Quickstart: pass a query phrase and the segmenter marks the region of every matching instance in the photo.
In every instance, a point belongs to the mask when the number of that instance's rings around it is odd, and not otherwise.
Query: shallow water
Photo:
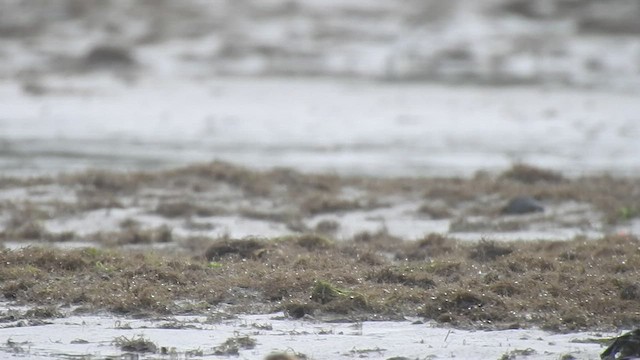
[[[553,334],[538,330],[468,331],[442,328],[429,323],[415,323],[409,321],[352,322],[348,321],[327,323],[311,320],[288,320],[281,314],[242,316],[233,320],[211,321],[204,317],[181,317],[152,320],[139,320],[108,316],[74,316],[50,321],[40,326],[22,327],[15,324],[6,324],[0,330],[0,355],[38,359],[125,356],[114,344],[114,339],[123,336],[130,339],[139,335],[155,343],[159,349],[164,346],[171,355],[161,358],[182,359],[190,358],[209,359],[222,358],[214,353],[214,348],[230,338],[248,336],[258,341],[254,349],[241,349],[237,359],[258,359],[274,351],[285,351],[301,353],[318,360],[348,358],[387,359],[396,356],[404,356],[408,358],[431,358],[496,359],[513,351],[532,349],[528,359],[557,359],[566,353],[581,359],[599,359],[598,355],[603,349],[599,344],[583,340],[594,338],[610,337],[615,334],[578,333]],[[136,359],[159,358],[158,354],[131,354]]]
[[[640,175],[640,149],[635,145],[640,136],[640,105],[636,94],[565,89],[457,87],[430,85],[303,79],[210,79],[194,81],[168,77],[142,80],[131,86],[90,76],[72,81],[53,78],[48,80],[51,87],[62,86],[87,90],[34,97],[23,93],[16,82],[0,85],[0,169],[4,175],[50,174],[91,168],[136,170],[162,168],[219,159],[261,168],[284,166],[301,170],[384,176],[411,176],[470,175],[479,170],[500,171],[515,162],[525,162],[557,170],[570,175],[609,173],[620,175]]]

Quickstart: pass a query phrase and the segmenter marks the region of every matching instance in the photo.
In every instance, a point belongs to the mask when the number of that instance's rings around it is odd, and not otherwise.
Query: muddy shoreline
[[[427,324],[427,333],[448,328],[454,331],[546,331],[549,335],[601,330],[610,335],[639,322],[637,280],[639,265],[637,229],[640,179],[603,176],[568,178],[557,172],[520,164],[498,175],[482,172],[471,178],[377,178],[328,174],[306,174],[287,169],[255,170],[220,161],[157,172],[92,171],[37,178],[2,178],[0,192],[3,219],[0,289],[5,302],[0,312],[7,335],[17,326],[45,330],[69,319],[108,314],[106,319],[148,319],[156,328],[170,318],[198,315],[217,328],[226,320],[279,313],[281,324],[302,323],[331,327],[335,321],[374,326],[384,319],[411,328],[412,321]],[[536,204],[530,214],[505,214],[510,200],[526,195]],[[382,358],[400,349],[352,352],[346,356]],[[605,339],[587,343],[590,350],[556,350],[568,353],[596,354]],[[315,347],[301,347],[312,359],[332,358]],[[10,352],[23,348],[11,335],[2,350]],[[244,358],[258,358],[257,351],[239,350]],[[216,356],[213,345],[195,357]],[[271,350],[286,350],[280,342],[271,340]],[[367,351],[376,339],[364,336]],[[177,346],[182,357],[193,349]],[[515,351],[496,347],[492,354]],[[117,348],[114,335],[107,352]],[[180,329],[190,328],[186,323],[176,322]],[[318,331],[306,331],[308,336],[318,337]],[[463,355],[464,346],[452,352]],[[43,358],[59,356],[44,352]]]
[[[461,325],[484,319],[481,315],[452,314],[441,309],[459,297],[470,309],[484,303],[504,304],[502,297],[514,296],[529,287],[512,276],[556,277],[572,268],[579,280],[572,277],[567,284],[554,286],[552,298],[565,298],[572,295],[557,293],[576,280],[582,287],[595,275],[607,298],[598,298],[602,304],[634,297],[634,261],[638,260],[633,248],[636,241],[640,180],[634,178],[587,177],[569,180],[556,172],[519,164],[501,174],[480,173],[472,178],[396,178],[343,177],[325,174],[304,174],[285,169],[259,171],[216,161],[162,172],[86,172],[45,178],[3,178],[0,191],[4,228],[0,233],[8,266],[4,269],[3,293],[5,298],[38,306],[87,303],[88,309],[127,312],[182,312],[171,303],[189,299],[189,294],[206,303],[207,294],[196,278],[213,279],[205,288],[214,289],[210,305],[232,301],[236,295],[249,300],[239,302],[240,312],[286,311],[289,301],[300,306],[294,312],[304,317],[346,294],[355,304],[348,302],[328,311],[360,316],[394,317],[394,314],[425,317]],[[548,324],[557,314],[536,320],[505,307],[506,313],[489,316],[485,325],[500,322],[548,326],[556,330],[598,329],[625,327],[622,319],[629,314],[622,308],[620,318],[601,319],[591,314],[587,322]],[[128,290],[117,297],[121,303],[104,300],[133,285],[116,286],[105,295],[74,294],[63,289],[68,275],[81,285],[126,281],[141,275],[160,282],[138,290],[150,296],[133,296],[131,305],[124,300]],[[536,205],[530,213],[504,213],[510,199],[529,196]],[[481,296],[460,294],[449,288],[454,283],[460,290],[479,286],[476,292],[485,295],[488,288],[497,297],[483,300]],[[417,298],[442,296],[444,302],[436,309],[417,309],[425,305]],[[386,285],[400,286],[408,292],[387,304]],[[152,295],[146,293],[163,289],[170,291],[159,297],[165,300],[143,302]],[[315,289],[331,297],[307,304]],[[241,277],[254,272],[265,271],[256,279]],[[536,293],[515,302],[530,303]],[[44,285],[26,278],[48,278]],[[304,277],[299,272],[308,268],[314,270]],[[164,278],[176,288],[165,289]],[[576,300],[587,296],[577,290]],[[379,299],[375,306],[369,298]]]

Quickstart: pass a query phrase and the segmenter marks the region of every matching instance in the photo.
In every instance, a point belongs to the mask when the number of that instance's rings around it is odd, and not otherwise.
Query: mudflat
[[[538,338],[554,338],[566,333],[604,331],[606,335],[576,335],[589,345],[549,350],[549,343],[517,349],[483,342],[496,355],[525,350],[547,359],[574,352],[592,357],[617,329],[631,328],[638,320],[640,252],[637,234],[640,180],[632,177],[590,176],[570,179],[556,172],[520,164],[500,174],[479,173],[469,178],[381,178],[300,173],[289,169],[255,170],[220,161],[157,172],[94,171],[32,178],[2,178],[0,194],[5,222],[0,272],[6,352],[29,351],[30,338],[48,327],[71,333],[84,316],[100,324],[134,322],[137,332],[109,325],[112,341],[82,338],[90,344],[102,343],[101,356],[135,340],[143,342],[138,352],[185,354],[199,348],[204,357],[238,352],[247,358],[266,356],[270,351],[291,349],[299,355],[325,360],[337,355],[317,339],[345,345],[343,323],[354,324],[365,345],[340,354],[355,357],[422,356],[414,348],[403,354],[403,342],[375,347],[380,327],[397,326],[400,333],[441,334],[445,329],[472,341],[489,341],[483,334],[543,333]],[[223,342],[185,346],[178,337],[169,342],[160,329],[220,334],[233,328],[254,341],[229,340],[230,353],[220,350]],[[273,338],[274,328],[300,326],[301,336],[312,337],[314,346],[286,344]],[[509,215],[502,211],[511,199],[527,195],[543,208],[527,214]],[[424,340],[427,350],[447,343],[448,339]],[[445,230],[408,233],[396,229],[428,229],[436,224]],[[262,328],[242,322],[255,318],[269,324]],[[53,358],[56,349],[30,353]],[[464,354],[466,340],[449,354]],[[261,340],[271,348],[252,350]],[[532,228],[547,239],[531,238]]]

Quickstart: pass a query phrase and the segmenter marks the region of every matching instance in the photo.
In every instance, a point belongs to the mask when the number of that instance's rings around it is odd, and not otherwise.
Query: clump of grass
[[[539,182],[546,182],[555,183],[564,181],[564,177],[560,173],[525,164],[514,164],[510,169],[504,172],[501,176],[502,178],[517,181],[528,184],[531,184]]]
[[[492,293],[505,297],[510,297],[518,294],[523,291],[518,284],[514,284],[513,282],[505,280],[501,280],[494,282],[488,278],[487,278],[486,282],[491,284],[489,288]]]
[[[240,335],[227,339],[225,342],[214,348],[214,354],[220,356],[239,355],[240,349],[253,349],[257,343],[257,341],[249,336],[241,336]]]
[[[488,223],[484,221],[471,221],[466,218],[459,218],[452,221],[449,226],[449,233],[472,232],[485,232],[493,228],[492,224]]]
[[[139,245],[143,244],[166,243],[173,241],[172,230],[168,226],[164,225],[154,229],[143,229],[134,227],[126,229],[122,231],[109,234],[99,234],[95,236],[99,243],[107,244],[114,243],[118,245],[125,245],[130,244]]]
[[[113,194],[120,194],[132,192],[136,190],[142,185],[150,181],[154,177],[150,174],[144,173],[123,173],[92,170],[86,172],[72,175],[63,175],[60,179],[61,184],[74,185],[80,185],[84,191],[91,191],[108,193]]]
[[[451,218],[452,214],[450,210],[445,206],[441,205],[436,205],[429,203],[425,203],[418,208],[417,211],[420,214],[426,215],[436,220],[440,219],[444,219]]]
[[[184,353],[185,358],[189,359],[190,358],[200,358],[204,356],[204,351],[200,349],[192,349],[194,350],[189,350]]]
[[[271,173],[265,173],[251,170],[243,167],[220,161],[215,161],[211,163],[194,165],[179,169],[170,171],[163,175],[175,178],[195,177],[209,181],[222,182],[241,189],[247,196],[266,196],[270,194],[273,188],[277,184]]]
[[[167,312],[172,305],[170,298],[172,292],[182,293],[184,286],[194,282],[186,279],[185,274],[190,273],[195,279],[202,277],[196,273],[207,270],[202,266],[194,266],[186,259],[182,262],[175,262],[152,255],[135,255],[126,256],[108,251],[97,251],[90,249],[67,251],[39,248],[27,248],[19,250],[1,252],[0,256],[7,265],[0,269],[0,292],[7,298],[35,304],[75,304],[107,309],[120,313],[127,313],[143,311]],[[75,286],[81,282],[83,286]]]
[[[631,207],[627,206],[623,206],[619,208],[619,218],[623,220],[628,220],[638,216],[640,213],[640,208],[635,207],[631,206]]]
[[[515,323],[558,331],[633,326],[639,321],[637,293],[640,270],[639,239],[626,236],[612,236],[597,240],[578,239],[561,242],[538,241],[510,243],[506,252],[501,244],[469,243],[435,235],[417,241],[403,241],[381,233],[364,235],[325,246],[323,240],[313,239],[307,247],[297,243],[300,237],[238,240],[202,238],[215,245],[207,257],[205,252],[147,251],[104,249],[61,250],[48,248],[30,247],[17,250],[0,249],[0,294],[16,303],[42,307],[66,305],[77,305],[88,311],[106,310],[118,313],[152,315],[156,314],[203,313],[211,306],[221,303],[229,304],[234,311],[261,312],[284,310],[292,317],[302,317],[310,313],[319,318],[333,314],[346,314],[354,318],[397,318],[397,314],[416,315],[461,326],[489,327]],[[187,307],[176,304],[194,300],[203,305]],[[405,255],[421,249],[423,254],[414,258]]]
[[[396,258],[401,259],[414,260],[419,261],[442,256],[453,253],[458,245],[457,241],[456,241],[441,234],[431,233],[412,243],[406,243],[396,251]]]
[[[35,204],[31,202],[17,203],[10,202],[8,203],[2,204],[2,209],[11,215],[6,223],[6,227],[11,228],[16,228],[22,226],[22,225],[31,221],[36,221],[48,219],[49,217],[46,211],[40,208]]]
[[[246,218],[269,221],[281,223],[286,223],[294,220],[296,216],[292,214],[286,212],[270,211],[264,211],[253,209],[241,209],[239,212],[241,216]]]
[[[311,292],[310,299],[323,305],[331,304],[325,308],[333,312],[342,313],[348,313],[356,309],[366,309],[368,305],[366,297],[362,294],[352,291],[341,289],[326,281],[319,280],[315,282]]]
[[[202,206],[186,201],[179,201],[175,202],[161,202],[156,208],[154,212],[167,218],[188,217],[194,216],[203,217],[207,217],[219,215],[226,213],[222,209]]]
[[[112,246],[117,245],[145,245],[157,243],[168,243],[173,241],[172,229],[165,225],[163,225],[156,228],[142,228],[135,226],[126,227],[120,231],[108,232],[99,232],[87,236],[87,238],[98,244],[108,245]]]
[[[571,354],[563,354],[560,358],[560,360],[577,360],[577,358]]]
[[[9,228],[1,233],[2,238],[9,239],[32,240],[45,240],[49,234],[49,233],[41,223],[36,221],[27,221],[27,222],[14,227]]]
[[[494,241],[490,241],[482,239],[478,244],[473,246],[470,250],[469,254],[469,258],[481,262],[493,261],[498,258],[512,253],[513,251],[510,245],[506,245],[499,244]]]
[[[304,200],[301,206],[301,210],[310,215],[315,215],[325,213],[334,213],[364,208],[359,201],[342,199],[331,195],[319,194],[321,195],[314,195]]]
[[[340,226],[340,223],[334,220],[323,220],[319,222],[318,222],[315,227],[315,231],[321,234],[326,234],[330,235],[335,233],[339,230]]]
[[[261,330],[269,331],[273,330],[273,326],[269,323],[252,323],[251,326],[256,329]]]
[[[640,301],[640,284],[633,282],[625,281],[621,281],[618,285],[620,288],[620,299],[625,300],[633,300]]]
[[[69,208],[65,210],[70,213],[88,211],[99,209],[120,209],[126,206],[116,197],[111,193],[86,191],[82,193],[76,204],[73,205]]]
[[[402,267],[400,266],[389,266],[373,272],[369,275],[368,279],[385,284],[401,284],[407,286],[416,286],[424,288],[434,288],[435,283],[429,273],[418,267],[415,268],[407,266]]]
[[[462,179],[447,179],[447,181],[430,181],[425,184],[426,189],[424,192],[423,197],[428,201],[439,200],[448,205],[453,205],[461,202],[470,201],[476,198],[481,190],[486,188],[488,184],[482,183],[470,183]]]
[[[40,185],[49,185],[53,183],[54,179],[50,177],[44,176],[22,177],[12,177],[8,176],[0,175],[0,189],[15,187],[32,187]]]
[[[10,229],[0,232],[0,239],[13,240],[33,240],[42,242],[57,243],[71,241],[77,238],[77,235],[72,231],[66,231],[58,233],[53,233],[47,230],[41,223],[35,222],[30,222],[18,228]]]
[[[206,251],[205,256],[209,261],[213,260],[217,260],[230,255],[234,255],[243,258],[256,258],[262,255],[266,251],[268,244],[267,242],[259,239],[251,238],[245,239],[221,239],[217,240],[212,244],[209,247]]]
[[[399,238],[388,233],[387,229],[383,228],[376,232],[369,232],[367,231],[355,234],[352,240],[355,246],[364,249],[374,249],[377,251],[386,252],[394,254],[397,254],[402,251],[406,245],[410,245]],[[398,259],[402,256],[397,255]]]
[[[119,227],[124,230],[131,229],[136,229],[141,227],[141,223],[137,220],[132,218],[126,218],[119,223]]]
[[[332,193],[336,193],[343,186],[343,179],[336,175],[332,174],[302,174],[296,171],[289,169],[277,168],[271,171],[270,171],[265,174],[276,184],[281,184],[287,187],[291,193],[297,196],[301,194],[308,194],[309,192]]]
[[[311,293],[311,299],[322,304],[324,304],[334,300],[335,299],[340,296],[345,296],[345,291],[339,289],[330,283],[325,281],[317,281],[314,286]]]
[[[496,298],[480,293],[463,289],[453,289],[443,291],[430,298],[420,311],[420,315],[431,319],[435,319],[442,322],[451,322],[458,323],[466,321],[472,321],[480,324],[485,323],[490,323],[503,320],[504,308],[500,300]]]
[[[516,360],[518,357],[523,356],[528,356],[537,354],[535,350],[531,348],[526,348],[528,349],[516,349],[508,352],[502,355],[499,360]]]
[[[424,270],[430,273],[450,280],[454,280],[465,273],[461,272],[463,271],[462,264],[458,259],[437,259],[431,261],[424,266]]]
[[[543,199],[551,205],[568,201],[591,205],[603,214],[603,221],[613,224],[639,217],[640,213],[637,208],[640,201],[640,183],[637,178],[613,178],[609,176],[595,176],[573,179],[560,178],[548,170],[518,166],[497,177],[484,173],[468,179],[453,178],[378,179],[317,174],[301,174],[291,170],[281,169],[266,171],[256,171],[222,162],[215,162],[155,173],[90,171],[79,174],[33,180],[0,179],[0,186],[21,187],[25,188],[45,184],[58,186],[77,193],[77,201],[42,202],[30,204],[31,210],[19,214],[20,223],[37,222],[93,209],[119,208],[134,204],[175,217],[206,216],[219,213],[236,213],[237,209],[229,208],[229,196],[222,197],[210,196],[205,190],[226,186],[231,188],[231,199],[259,198],[265,202],[264,210],[239,210],[241,216],[257,217],[270,221],[285,223],[297,232],[309,231],[303,225],[303,217],[324,213],[376,208],[383,205],[376,200],[388,196],[413,199],[424,194],[426,206],[421,210],[439,218],[450,213],[466,218],[470,215],[490,216],[497,204],[482,199],[508,199],[522,195]],[[483,230],[481,222],[455,222],[451,229]],[[355,189],[359,194],[357,199],[343,196],[347,189]],[[158,194],[176,190],[169,200]],[[2,207],[12,213],[19,211],[4,203]],[[517,224],[499,224],[498,230],[503,227]]]
[[[314,234],[307,234],[299,236],[292,238],[292,239],[296,244],[310,251],[326,249],[333,247],[335,245],[334,241],[322,236]]]
[[[369,348],[359,349],[354,347],[354,348],[349,351],[350,355],[352,356],[356,355],[359,357],[365,357],[369,356],[366,354],[375,353],[381,355],[387,350],[382,348],[377,347],[373,348]]]
[[[556,330],[631,327],[640,322],[637,312],[640,262],[637,237],[609,236],[598,240],[576,239],[564,242],[469,243],[433,233],[415,241],[405,241],[384,231],[367,232],[339,242],[317,234],[271,239],[221,239],[202,236],[175,242],[179,249],[154,252],[116,249],[60,250],[34,247],[18,250],[0,249],[0,292],[6,299],[37,307],[76,305],[88,311],[103,310],[132,314],[199,312],[215,304],[228,303],[236,311],[263,312],[290,307],[289,314],[322,316],[332,312],[357,316],[393,317],[399,314],[430,316],[462,326],[488,326],[501,321]],[[285,223],[300,233],[308,232],[305,216],[316,212],[364,209],[380,205],[363,199],[389,198],[414,199],[426,194],[425,204],[439,204],[466,219],[474,212],[486,216],[498,201],[523,194],[557,204],[567,201],[590,204],[610,224],[639,217],[640,181],[636,178],[589,177],[559,180],[524,168],[502,177],[480,174],[468,179],[375,179],[329,175],[302,174],[289,170],[255,171],[219,162],[154,173],[91,172],[36,180],[0,179],[0,187],[20,187],[33,191],[49,191],[29,186],[51,185],[76,194],[78,202],[39,200],[0,203],[0,209],[7,216],[3,237],[29,236],[48,241],[69,239],[94,240],[109,245],[146,244],[176,240],[169,229],[146,229],[132,221],[113,232],[86,236],[75,234],[49,234],[42,225],[45,221],[94,209],[133,205],[154,211],[158,203],[183,204],[167,213],[179,217],[199,216],[197,206],[189,205],[194,198],[208,210],[219,207],[228,214],[244,211],[228,207],[229,199],[249,200],[263,210],[247,215]],[[323,303],[309,299],[318,278],[343,292]],[[471,311],[458,310],[453,292],[468,291],[483,302]],[[203,190],[220,188],[230,191],[220,198]],[[197,299],[200,305],[191,307],[177,306],[176,302]],[[348,189],[355,189],[360,201],[342,197]],[[513,229],[520,225],[502,223],[498,227]],[[171,191],[170,202],[161,196]],[[481,221],[468,225],[482,227]]]
[[[30,309],[25,312],[25,318],[40,319],[60,318],[64,315],[54,306],[47,306],[43,307],[37,307]]]
[[[28,350],[24,348],[30,346],[30,342],[29,341],[19,342],[14,341],[10,338],[8,338],[4,345],[5,345],[7,351],[11,353],[23,355],[28,354]]]
[[[138,335],[130,338],[123,336],[116,337],[113,341],[113,344],[119,348],[124,351],[145,353],[147,352],[152,353],[156,353],[158,349],[157,345],[142,335]]]
[[[20,320],[28,320],[28,323],[43,324],[43,320],[55,318],[61,318],[65,316],[60,312],[56,306],[37,306],[23,312],[15,310],[9,310],[5,312],[0,312],[0,323],[8,322],[12,322]]]

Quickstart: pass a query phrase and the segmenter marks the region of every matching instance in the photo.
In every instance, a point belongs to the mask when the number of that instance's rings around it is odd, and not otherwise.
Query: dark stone
[[[135,59],[128,48],[108,45],[100,45],[91,49],[85,56],[83,61],[85,66],[90,69],[107,68],[126,68],[133,67],[136,63]]]
[[[501,211],[502,214],[507,215],[518,215],[544,211],[544,207],[536,200],[530,197],[516,197],[511,200]]]

